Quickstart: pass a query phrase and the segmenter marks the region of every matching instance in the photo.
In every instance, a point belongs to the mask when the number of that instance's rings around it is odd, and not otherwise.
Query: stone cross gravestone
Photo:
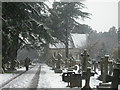
[[[62,58],[62,56],[59,52],[57,56],[56,68],[59,69],[60,69],[60,62],[62,61],[60,61]]]
[[[83,59],[82,60],[82,71],[86,72],[87,71],[88,63],[88,59],[89,55],[86,49],[85,49],[83,53],[81,55]]]
[[[91,69],[89,68],[87,68],[87,71],[85,81],[85,86],[80,90],[92,90],[89,84],[90,84],[90,77]]]

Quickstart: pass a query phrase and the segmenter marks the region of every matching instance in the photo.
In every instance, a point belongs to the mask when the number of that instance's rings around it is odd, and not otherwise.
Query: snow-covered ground
[[[38,74],[39,79],[37,79],[38,81],[38,86],[36,83],[38,89],[39,88],[64,88],[69,89],[69,88],[70,87],[65,87],[69,84],[63,81],[62,80],[62,72],[61,74],[59,73],[54,73],[54,70],[50,70],[52,69],[45,64],[39,64],[41,65],[41,69],[39,69],[39,65],[37,65],[33,68],[21,75],[15,79],[13,80],[2,88],[30,88],[31,82],[34,78],[36,74],[37,71],[40,70],[40,74]],[[0,74],[0,84],[3,84],[1,83],[8,81],[6,80],[10,80],[10,78],[14,77],[19,74]],[[90,78],[90,87],[92,88],[96,88],[97,84],[98,86],[100,82],[102,82],[96,79],[99,75],[96,75],[96,74]],[[85,84],[85,80],[82,80],[82,88]],[[20,69],[22,70],[18,70],[21,72],[23,70],[25,70],[25,68]],[[69,90],[76,90],[76,88],[72,88],[72,89]],[[120,86],[119,84],[119,88],[120,90]],[[100,74],[99,72],[98,74]]]
[[[14,73],[10,73],[0,74],[0,86],[2,86],[5,82],[10,80],[11,79],[15,77],[21,73],[25,71],[25,67],[24,67],[17,69],[17,70],[16,74],[14,71]]]
[[[47,66],[48,65],[42,64],[41,67],[41,72],[39,78],[38,88],[66,88],[67,85],[68,84],[62,81],[62,76],[61,75],[63,74],[54,73],[54,71],[49,69],[51,68]]]
[[[18,74],[0,74],[0,86],[7,81],[11,79],[17,75]]]
[[[20,76],[13,80],[9,83],[2,88],[29,88],[29,86],[31,82],[32,79],[37,71],[39,66],[37,64],[36,66],[25,73],[21,75]],[[4,77],[5,77],[5,76],[4,75]]]
[[[54,73],[53,69],[52,71],[51,68],[44,64],[41,66],[41,71],[40,75],[39,80],[38,88],[69,88],[65,86],[69,85],[68,84],[68,83],[62,81],[62,74]],[[96,88],[96,85],[100,85],[99,84],[101,81],[95,79],[99,76],[97,75],[93,76],[90,78],[90,87],[92,88]],[[85,80],[82,80],[82,88],[85,84]]]

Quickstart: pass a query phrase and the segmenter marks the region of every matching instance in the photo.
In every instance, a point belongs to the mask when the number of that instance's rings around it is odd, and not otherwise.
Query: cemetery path
[[[31,88],[30,85],[34,86],[36,86],[31,84],[33,83],[31,81],[34,79],[32,78],[36,78],[34,76],[38,75],[38,74],[40,70],[38,69],[40,69],[40,65],[39,64],[37,65],[31,69],[25,72],[25,73],[14,79],[3,87],[1,88]],[[34,83],[34,85],[35,84],[37,83]],[[36,87],[32,87],[34,88]]]
[[[49,70],[52,69],[45,64],[42,64],[41,67],[41,72],[40,73],[38,87],[36,88],[69,88],[65,86],[67,86],[67,83],[63,82],[62,79],[62,74],[58,73],[54,73],[54,70]]]
[[[41,71],[41,66],[40,64],[36,73],[30,83],[29,88],[35,88],[33,89],[37,88],[39,80],[39,76]]]

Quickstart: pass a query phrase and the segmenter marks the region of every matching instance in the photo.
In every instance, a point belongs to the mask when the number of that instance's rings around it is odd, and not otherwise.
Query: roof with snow
[[[79,48],[85,45],[86,43],[86,39],[87,35],[85,34],[81,34],[73,33],[75,34],[71,34],[71,37],[69,43],[69,48]],[[56,45],[51,45],[50,43],[49,48],[65,48],[65,47],[64,43],[60,43],[62,42],[58,43],[54,44]]]

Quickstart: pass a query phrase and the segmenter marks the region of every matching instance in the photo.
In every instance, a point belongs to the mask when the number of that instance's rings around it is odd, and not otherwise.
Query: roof
[[[85,45],[86,41],[86,36],[87,38],[86,34],[79,34],[75,33],[73,34],[72,32],[71,36],[70,40],[71,39],[69,42],[69,48],[79,48]],[[50,43],[49,48],[65,48],[65,47],[64,43],[60,43],[62,42],[58,43],[54,44],[56,45],[51,45]]]
[[[72,39],[74,43],[75,48],[79,48],[85,45],[86,43],[86,38],[87,40],[86,36],[87,38],[86,34],[70,34],[72,35]]]

